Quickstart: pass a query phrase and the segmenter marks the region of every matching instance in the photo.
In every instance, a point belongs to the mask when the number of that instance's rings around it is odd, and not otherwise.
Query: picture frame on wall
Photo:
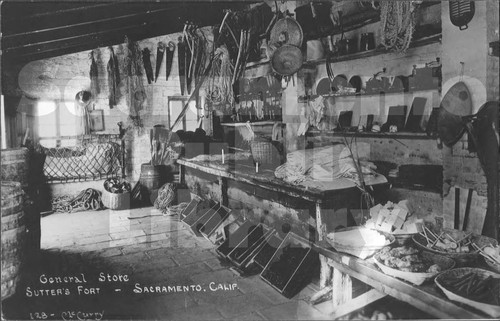
[[[92,132],[100,131],[104,131],[105,130],[104,125],[104,115],[103,110],[93,110],[89,112],[90,120],[90,128]]]

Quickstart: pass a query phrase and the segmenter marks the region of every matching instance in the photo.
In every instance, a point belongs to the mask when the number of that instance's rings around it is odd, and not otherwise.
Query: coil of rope
[[[72,198],[65,196],[60,197],[56,198],[52,201],[52,207],[53,211],[58,212],[66,212],[68,213],[85,210],[99,210],[103,208],[103,205],[101,201],[101,192],[92,188],[88,188],[88,189],[81,191],[77,196]]]
[[[416,5],[418,5],[418,1],[380,1],[381,13],[381,21],[380,23],[382,40],[382,44],[386,49],[393,50],[397,52],[404,52],[408,49],[412,39],[413,32],[415,28],[415,20],[414,13]]]

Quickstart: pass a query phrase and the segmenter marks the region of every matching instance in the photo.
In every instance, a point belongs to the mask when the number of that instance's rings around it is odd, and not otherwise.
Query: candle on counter
[[[256,173],[260,172],[259,171],[259,164],[260,163],[256,162]]]
[[[224,149],[222,149],[222,164],[226,163],[225,162],[224,157]]]

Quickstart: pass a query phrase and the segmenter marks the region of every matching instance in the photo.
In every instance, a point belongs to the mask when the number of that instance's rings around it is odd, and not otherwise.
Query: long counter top
[[[255,167],[250,162],[230,161],[223,163],[215,160],[207,161],[198,161],[182,159],[178,159],[177,163],[184,166],[218,176],[228,178],[237,181],[256,185],[269,190],[285,193],[291,196],[299,197],[317,203],[321,203],[340,191],[353,190],[357,189],[356,184],[351,180],[344,178],[337,179],[330,181],[307,181],[300,185],[293,185],[275,177],[274,170],[266,168],[261,168],[257,174]],[[366,181],[367,185],[372,186],[378,186],[387,185],[386,177],[380,176],[380,177]]]

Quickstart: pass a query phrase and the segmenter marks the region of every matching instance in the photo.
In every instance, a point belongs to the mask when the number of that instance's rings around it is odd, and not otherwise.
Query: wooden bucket
[[[23,193],[20,182],[2,181],[1,184],[1,298],[2,300],[14,294],[20,278],[20,272],[23,266],[26,256],[26,239],[27,233],[23,208]]]

